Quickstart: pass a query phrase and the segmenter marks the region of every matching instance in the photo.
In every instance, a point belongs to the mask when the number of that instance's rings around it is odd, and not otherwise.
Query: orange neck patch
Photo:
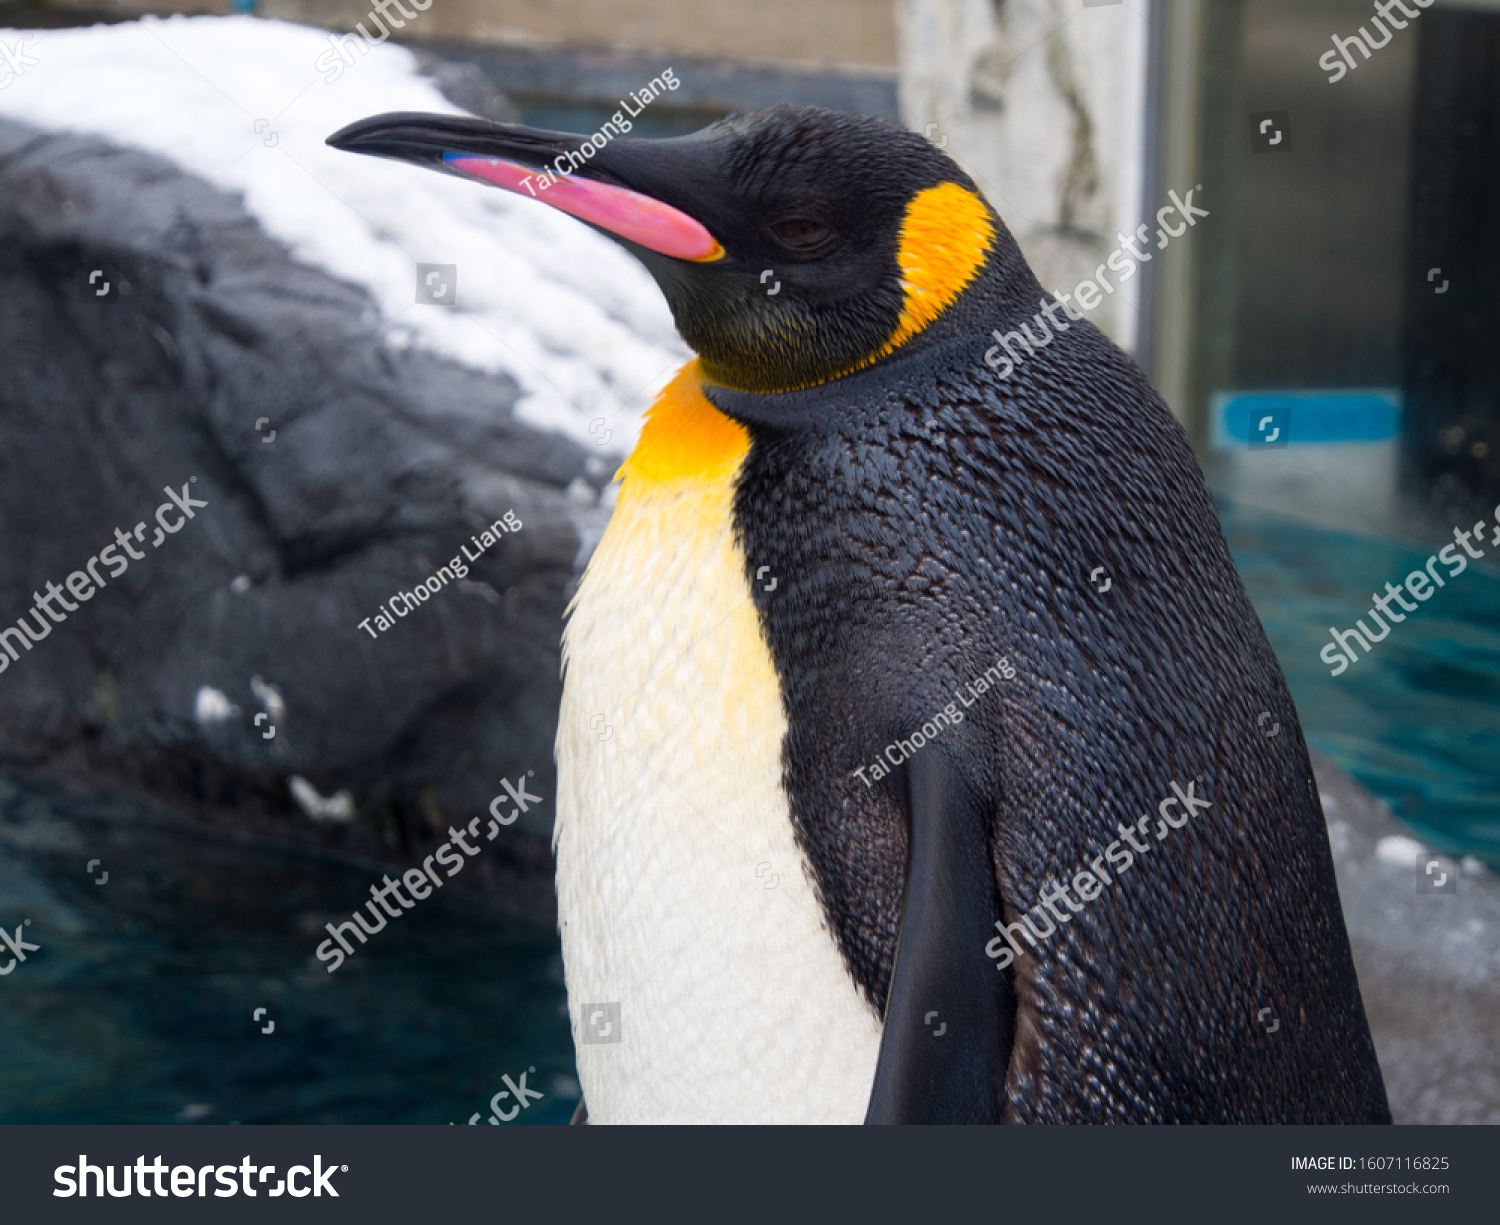
[[[678,481],[726,484],[733,478],[750,447],[750,437],[744,427],[722,414],[702,393],[703,374],[697,358],[688,362],[658,396],[649,411],[636,446],[618,473],[625,490],[635,486],[659,486]]]

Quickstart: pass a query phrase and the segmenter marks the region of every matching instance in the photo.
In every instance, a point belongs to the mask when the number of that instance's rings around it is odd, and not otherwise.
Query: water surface
[[[1372,607],[1372,596],[1421,568],[1436,549],[1315,528],[1262,511],[1220,504],[1222,520],[1240,573],[1287,677],[1307,740],[1384,799],[1429,844],[1446,851],[1475,854],[1500,867],[1500,581],[1495,568],[1500,549],[1482,546],[1486,556],[1453,578],[1438,564],[1447,581],[1367,654],[1335,678],[1318,656],[1334,627],[1346,631]]]
[[[529,1068],[527,1088],[545,1093],[512,1123],[567,1122],[578,1099],[556,933],[473,900],[435,894],[376,934],[333,974],[312,956],[328,921],[345,921],[381,874],[318,858],[226,843],[129,799],[65,800],[0,778],[0,923],[42,946],[0,981],[0,1123],[465,1123],[476,1111],[488,1118],[490,1097]]]

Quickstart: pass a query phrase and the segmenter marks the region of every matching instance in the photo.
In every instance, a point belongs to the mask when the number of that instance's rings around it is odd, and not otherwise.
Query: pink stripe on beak
[[[571,175],[548,174],[549,185],[543,187],[541,173],[508,161],[465,155],[445,154],[444,163],[460,172],[517,194],[532,196],[570,215],[599,226],[631,242],[663,255],[688,261],[707,262],[723,257],[723,249],[700,222],[655,198],[627,189]]]

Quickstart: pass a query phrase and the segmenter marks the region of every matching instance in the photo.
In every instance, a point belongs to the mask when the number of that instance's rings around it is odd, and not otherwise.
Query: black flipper
[[[999,1123],[1012,1039],[1013,1013],[1011,981],[985,953],[1000,906],[989,850],[990,807],[973,795],[940,751],[918,752],[906,765],[910,826],[909,857],[896,958],[885,1010],[884,1029],[866,1123]]]

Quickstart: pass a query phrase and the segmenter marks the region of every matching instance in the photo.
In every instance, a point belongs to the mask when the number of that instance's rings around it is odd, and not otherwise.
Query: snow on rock
[[[594,444],[589,422],[604,417],[611,440],[601,451],[629,449],[650,398],[687,357],[658,288],[641,266],[614,243],[541,203],[412,166],[336,151],[323,144],[327,136],[352,121],[389,110],[459,113],[418,70],[411,52],[389,43],[376,46],[328,85],[314,63],[329,47],[327,31],[249,17],[146,18],[135,22],[81,29],[0,33],[0,39],[34,60],[0,92],[0,115],[46,129],[85,132],[163,155],[222,189],[240,192],[265,229],[302,260],[366,288],[378,302],[386,345],[419,345],[478,369],[509,372],[526,391],[516,413],[525,422]],[[417,263],[457,264],[457,308],[415,304]]]
[[[1390,835],[1379,839],[1375,848],[1375,856],[1380,862],[1403,868],[1414,868],[1426,849],[1420,842],[1402,835]]]

